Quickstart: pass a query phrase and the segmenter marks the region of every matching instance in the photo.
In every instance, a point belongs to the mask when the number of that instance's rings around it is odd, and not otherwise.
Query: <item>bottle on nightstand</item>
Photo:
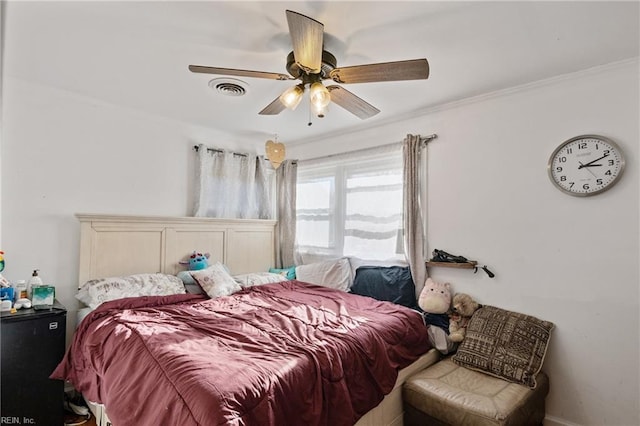
[[[15,287],[14,296],[15,300],[27,298],[29,297],[27,284],[25,280],[19,280],[15,282]]]
[[[28,289],[28,298],[32,298],[33,293],[33,289],[34,287],[38,287],[43,285],[43,280],[39,277],[38,273],[39,269],[35,269],[33,272],[31,277],[27,285]]]

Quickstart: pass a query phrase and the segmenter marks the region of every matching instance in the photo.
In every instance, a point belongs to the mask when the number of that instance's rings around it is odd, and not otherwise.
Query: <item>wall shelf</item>
[[[473,269],[477,267],[477,261],[470,261],[462,263],[446,262],[439,262],[427,261],[426,264],[427,267],[444,267],[462,269]]]

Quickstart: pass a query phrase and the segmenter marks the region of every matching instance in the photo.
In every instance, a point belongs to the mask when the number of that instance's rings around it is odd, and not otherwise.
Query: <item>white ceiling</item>
[[[278,133],[279,140],[294,143],[384,122],[449,102],[629,58],[639,56],[639,2],[538,2],[530,1],[508,2],[265,2],[183,2],[46,2],[9,2],[5,9],[5,76],[56,88],[124,108],[143,112],[228,135],[241,143],[254,144]],[[209,89],[207,82],[218,76],[190,73],[186,67],[190,64],[286,73],[285,60],[291,46],[285,13],[288,8],[324,23],[326,48],[338,58],[338,67],[427,57],[432,71],[428,80],[355,84],[344,87],[383,111],[373,118],[362,120],[333,104],[324,119],[316,119],[308,126],[308,109],[304,101],[295,112],[287,110],[276,116],[261,116],[257,113],[294,82],[243,78],[250,88],[244,97],[229,97]]]

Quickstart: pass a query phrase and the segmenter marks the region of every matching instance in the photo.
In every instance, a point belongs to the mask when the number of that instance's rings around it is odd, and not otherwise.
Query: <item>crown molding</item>
[[[640,62],[639,56],[627,59],[597,66],[574,72],[562,74],[548,78],[520,85],[498,90],[433,106],[417,109],[405,114],[395,116],[382,120],[371,126],[364,128],[359,127],[355,129],[330,132],[300,142],[292,141],[288,143],[297,149],[309,144],[313,144],[322,141],[340,136],[351,135],[378,128],[387,126],[390,124],[406,121],[433,114],[495,99],[511,96],[516,94],[554,85],[570,80],[588,77],[621,68],[634,65],[638,65]]]

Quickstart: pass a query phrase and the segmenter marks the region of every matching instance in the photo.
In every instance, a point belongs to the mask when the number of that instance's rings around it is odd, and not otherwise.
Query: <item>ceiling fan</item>
[[[300,82],[284,91],[281,95],[258,113],[262,115],[277,115],[286,108],[295,109],[300,102],[306,89],[309,89],[311,108],[317,117],[324,117],[328,103],[333,102],[362,119],[369,118],[380,112],[378,109],[339,85],[324,86],[321,81],[329,79],[342,84],[427,79],[429,74],[429,65],[426,59],[420,59],[360,65],[338,68],[335,56],[323,49],[324,25],[314,19],[290,10],[285,10],[294,51],[287,55],[286,66],[289,75],[278,73],[193,65],[189,65],[189,70],[195,73],[215,74],[281,80],[300,80]]]

